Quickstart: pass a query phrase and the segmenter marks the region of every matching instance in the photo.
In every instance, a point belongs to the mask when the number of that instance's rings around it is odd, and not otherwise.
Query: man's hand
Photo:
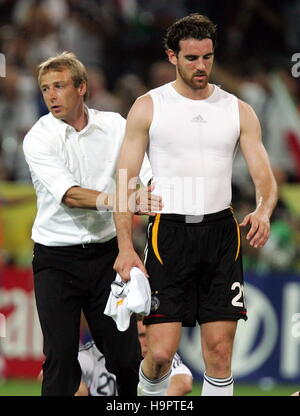
[[[247,215],[239,225],[242,227],[249,225],[251,225],[250,229],[247,234],[246,238],[249,242],[249,244],[255,248],[260,248],[264,246],[268,239],[270,234],[270,223],[268,215],[264,213],[261,213],[258,209],[253,212]]]
[[[136,214],[141,215],[145,215],[154,216],[157,211],[161,211],[161,210],[163,206],[161,197],[157,195],[155,195],[151,193],[154,189],[155,185],[151,184],[153,185],[151,185],[147,187],[141,187],[136,193],[136,204],[137,210]]]
[[[137,267],[144,273],[146,277],[149,277],[143,263],[137,253],[132,249],[123,249],[125,250],[120,250],[113,267],[116,272],[118,273],[123,281],[126,282],[130,280],[130,272],[133,267]]]

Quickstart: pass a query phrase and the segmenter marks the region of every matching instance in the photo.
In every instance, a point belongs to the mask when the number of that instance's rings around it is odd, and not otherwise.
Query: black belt
[[[93,248],[100,247],[98,246],[102,243],[81,243],[81,244],[69,246],[69,247],[76,248]]]
[[[59,246],[46,246],[42,244],[38,243],[35,243],[36,246],[43,246],[51,248],[59,248],[63,249],[64,248],[69,249],[67,248],[81,249],[94,248],[98,248],[101,246],[106,246],[115,245],[117,240],[116,237],[113,237],[113,238],[105,242],[91,243],[83,243],[75,245]]]
[[[101,246],[107,246],[116,244],[116,237],[113,237],[113,238],[105,242],[91,243],[83,243],[76,245],[69,246],[69,247],[76,248],[98,248]]]

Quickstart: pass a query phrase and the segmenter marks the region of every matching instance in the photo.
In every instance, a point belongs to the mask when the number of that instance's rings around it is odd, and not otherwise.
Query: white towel
[[[137,313],[145,316],[150,313],[151,301],[151,291],[149,283],[143,272],[136,267],[133,267],[130,272],[130,281],[124,283],[118,273],[115,280],[111,285],[111,290],[105,309],[104,314],[111,317],[115,321],[119,331],[124,331],[128,329],[132,313]]]

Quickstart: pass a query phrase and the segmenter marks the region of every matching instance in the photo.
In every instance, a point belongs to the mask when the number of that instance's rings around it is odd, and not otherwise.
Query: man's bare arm
[[[239,101],[240,123],[241,127],[240,142],[241,149],[249,169],[249,171],[255,186],[256,196],[256,210],[246,216],[240,225],[242,226],[251,225],[246,237],[249,241],[251,246],[256,248],[264,246],[269,237],[270,229],[270,218],[277,201],[277,186],[270,164],[268,156],[261,139],[261,131],[260,124],[254,111],[251,106],[240,100]]]
[[[138,177],[149,139],[149,129],[152,121],[153,109],[152,99],[148,94],[137,99],[130,111],[127,118],[125,137],[121,149],[117,169],[116,211],[114,217],[117,233],[119,249],[119,254],[116,260],[114,267],[124,281],[129,280],[131,267],[139,267],[147,276],[147,273],[141,260],[135,251],[133,246],[132,235],[132,220],[134,209],[128,206],[127,201],[132,199],[132,194],[135,190],[136,182],[134,178]],[[121,182],[121,178],[125,173],[127,180]]]
[[[85,188],[77,186],[73,186],[67,190],[63,198],[63,203],[72,208],[78,208],[91,209],[95,210],[98,209],[109,210],[113,210],[114,202],[114,195]]]
[[[113,211],[115,208],[115,194],[110,194],[76,186],[71,187],[65,194],[62,202],[70,208],[79,208],[103,211]],[[136,209],[135,213],[142,215],[151,215],[150,208],[155,211],[159,209],[160,205],[160,198],[156,195],[151,193],[155,186],[151,185],[147,187],[141,187],[135,194]]]

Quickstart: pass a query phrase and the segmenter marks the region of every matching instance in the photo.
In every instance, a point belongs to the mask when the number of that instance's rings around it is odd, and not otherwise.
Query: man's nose
[[[56,92],[54,88],[50,88],[48,91],[48,99],[52,101],[56,99],[57,97]]]
[[[199,70],[205,70],[205,64],[203,59],[201,58],[200,57],[197,61],[196,65],[196,69]]]

